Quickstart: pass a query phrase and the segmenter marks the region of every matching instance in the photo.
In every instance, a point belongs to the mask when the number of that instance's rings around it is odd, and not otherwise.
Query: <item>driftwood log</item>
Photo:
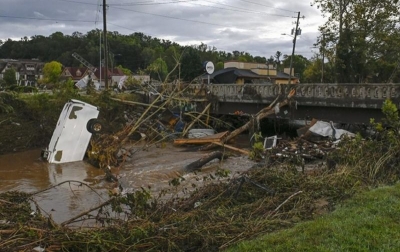
[[[225,158],[223,153],[219,151],[214,151],[204,156],[198,160],[189,164],[184,167],[185,171],[192,172],[193,172],[200,169],[203,166],[209,162],[217,158],[217,159],[221,160],[224,158]]]

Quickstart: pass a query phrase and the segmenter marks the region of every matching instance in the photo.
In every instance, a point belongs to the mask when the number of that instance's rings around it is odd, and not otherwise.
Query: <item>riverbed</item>
[[[84,161],[60,164],[49,164],[40,158],[40,149],[24,151],[0,156],[0,192],[13,191],[19,191],[32,193],[45,190],[34,197],[42,213],[51,216],[55,222],[60,223],[69,219],[100,204],[109,198],[109,193],[119,186],[118,184],[104,181],[104,172]],[[228,158],[221,161],[214,159],[197,172],[187,173],[183,167],[210,153],[198,151],[196,147],[181,147],[168,144],[167,145],[146,147],[137,145],[137,150],[131,159],[118,168],[112,168],[112,173],[117,176],[124,190],[132,191],[144,188],[156,196],[162,189],[171,188],[170,181],[175,178],[180,178],[181,186],[173,189],[167,197],[173,197],[184,192],[182,188],[193,189],[193,185],[201,186],[207,183],[216,182],[206,178],[218,169],[230,170],[230,176],[236,176],[252,167],[255,163],[243,154],[232,153]],[[237,145],[244,148],[249,147],[246,141],[239,141]],[[51,188],[65,181],[75,181],[70,182]]]

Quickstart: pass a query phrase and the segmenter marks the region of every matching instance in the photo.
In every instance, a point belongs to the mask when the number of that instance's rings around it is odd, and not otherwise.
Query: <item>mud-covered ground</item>
[[[14,114],[0,114],[0,155],[13,152],[18,152],[31,149],[37,148],[41,148],[45,147],[49,140],[51,136],[49,132],[45,130],[39,121],[19,115]]]

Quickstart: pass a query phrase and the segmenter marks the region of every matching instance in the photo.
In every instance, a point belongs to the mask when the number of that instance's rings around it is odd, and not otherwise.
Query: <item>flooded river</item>
[[[61,164],[50,164],[40,159],[40,150],[29,151],[9,154],[0,156],[0,192],[15,190],[30,193],[52,188],[37,194],[34,198],[40,207],[42,212],[51,216],[58,224],[104,202],[109,198],[108,192],[117,185],[104,181],[104,172],[83,161]],[[182,186],[196,184],[200,185],[206,183],[201,179],[215,171],[218,167],[230,170],[232,175],[249,169],[254,163],[245,156],[241,155],[235,155],[221,162],[217,159],[209,163],[198,173],[186,173],[183,168],[188,164],[197,160],[208,153],[183,148],[170,145],[163,148],[153,147],[147,149],[139,148],[130,161],[125,163],[121,168],[111,170],[119,178],[123,188],[132,190],[149,187],[151,192],[155,194],[165,188],[169,187],[168,183],[174,178],[180,177],[185,178]],[[60,185],[53,188],[51,187],[65,181],[77,181]]]

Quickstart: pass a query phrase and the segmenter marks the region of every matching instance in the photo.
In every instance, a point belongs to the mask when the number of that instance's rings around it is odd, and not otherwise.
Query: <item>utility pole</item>
[[[106,4],[106,0],[103,0],[103,23],[104,41],[104,53],[105,71],[105,80],[104,78],[105,84],[105,88],[107,91],[109,87],[108,82],[108,52],[107,33],[106,14],[107,5]]]
[[[101,50],[102,52],[101,43],[101,32],[99,29],[99,68],[100,66],[99,70],[100,68],[99,73],[99,86],[101,86],[102,74],[102,67],[101,60],[102,54]]]
[[[322,55],[322,59],[321,74],[321,83],[324,83],[324,59],[325,43],[325,34],[322,34],[323,38],[322,39],[322,49],[321,51]]]
[[[294,35],[293,44],[292,53],[290,63],[290,68],[288,84],[291,84],[292,74],[293,59],[294,57],[296,43],[297,35],[301,35],[299,34],[300,32],[298,26],[299,26],[300,12],[298,12],[298,14],[296,22],[296,27],[294,31]],[[292,32],[293,34],[293,31]]]

